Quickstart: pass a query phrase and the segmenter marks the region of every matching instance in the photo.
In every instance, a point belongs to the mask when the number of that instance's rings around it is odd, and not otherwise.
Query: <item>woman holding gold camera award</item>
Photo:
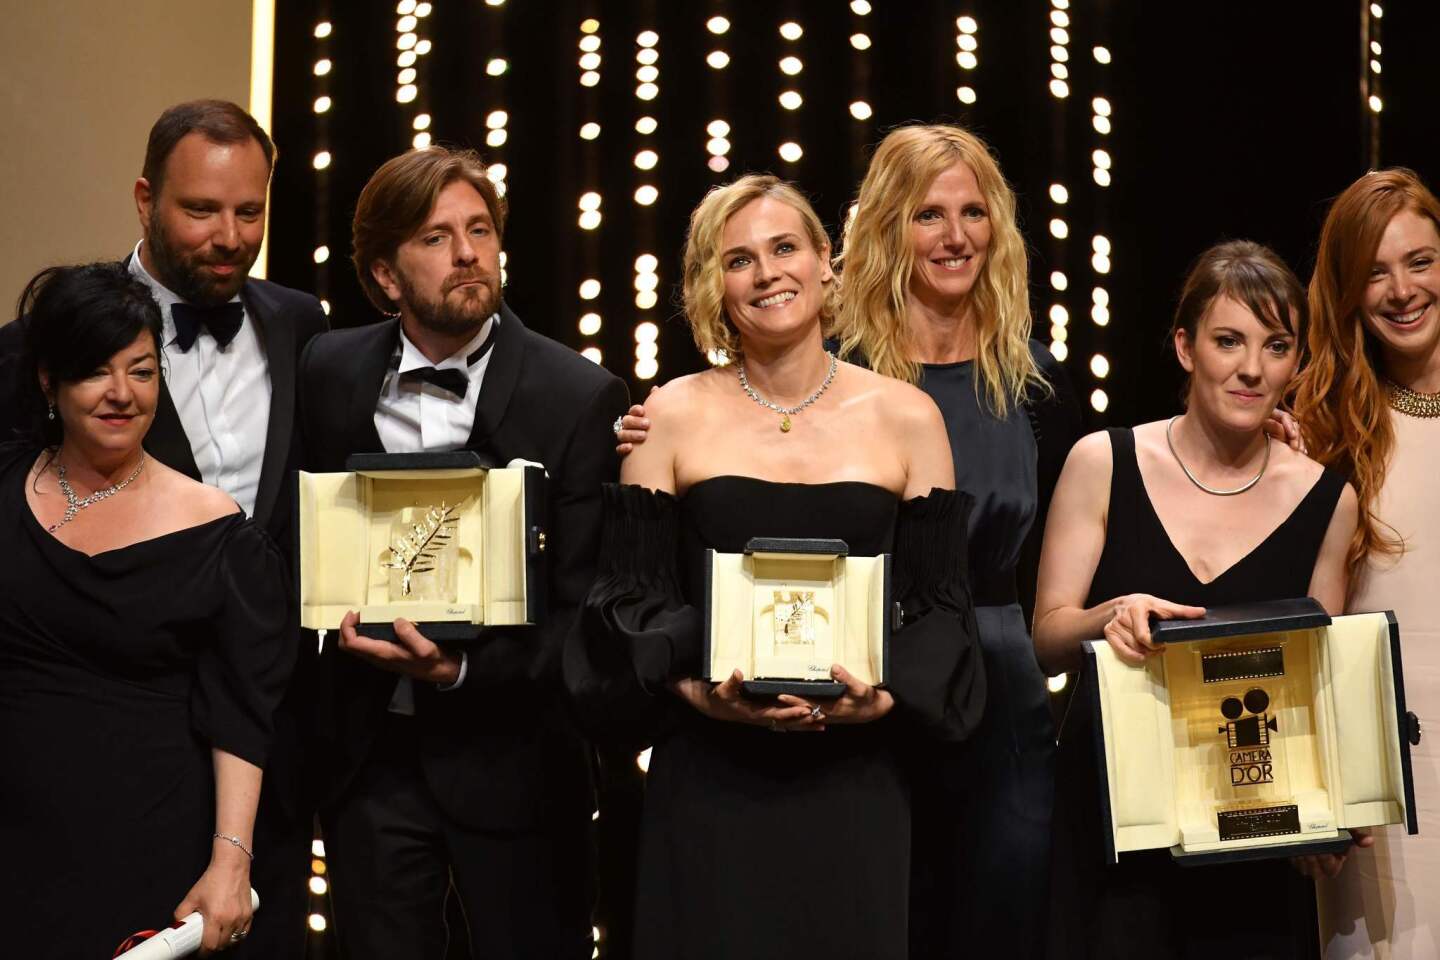
[[[1122,661],[1137,664],[1161,650],[1151,637],[1151,619],[1193,618],[1218,605],[1313,596],[1335,615],[1343,611],[1346,589],[1346,552],[1357,523],[1356,494],[1341,476],[1267,436],[1266,423],[1296,373],[1307,304],[1298,280],[1274,253],[1257,244],[1235,240],[1202,253],[1185,281],[1170,336],[1188,380],[1184,413],[1168,420],[1086,436],[1071,451],[1049,511],[1040,569],[1034,635],[1039,662],[1051,674],[1079,666],[1082,641],[1104,637]],[[1122,854],[1117,864],[1103,865],[1096,733],[1085,710],[1071,709],[1062,727],[1058,754],[1050,956],[1106,958],[1297,958],[1316,955],[1313,886],[1284,859],[1191,868],[1178,867],[1167,850]]]
[[[670,383],[647,399],[650,437],[623,461],[622,484],[606,490],[607,523],[600,572],[566,655],[566,678],[581,710],[613,733],[653,744],[639,852],[636,957],[831,956],[906,957],[910,806],[894,739],[918,735],[960,740],[979,721],[984,688],[964,570],[967,495],[956,492],[945,429],[933,402],[910,386],[842,362],[824,350],[822,329],[831,321],[834,284],[825,229],[801,194],[773,177],[749,176],[711,191],[692,215],[684,263],[685,307],[698,348],[730,362]],[[707,615],[705,549],[740,555],[755,537],[842,539],[851,558],[894,554],[893,594],[905,617],[891,637],[887,683],[873,686],[855,677],[857,663],[828,665],[828,678],[844,686],[839,696],[750,698],[739,669],[712,684],[701,655]],[[824,631],[819,605],[775,591],[800,630]]]

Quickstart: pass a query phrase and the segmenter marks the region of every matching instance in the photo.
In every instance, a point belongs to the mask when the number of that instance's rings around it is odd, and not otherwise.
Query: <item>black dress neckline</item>
[[[1178,548],[1155,507],[1139,465],[1138,448],[1134,440],[1134,429],[1130,428],[1131,450],[1135,480],[1145,507],[1145,514],[1154,524],[1160,538],[1192,579],[1199,587],[1209,587],[1230,576],[1233,571],[1247,564],[1272,541],[1307,512],[1305,508],[1310,501],[1321,494],[1325,478],[1323,470],[1289,514],[1262,539],[1249,550],[1210,580],[1203,580],[1196,574],[1189,560]]]
[[[738,474],[721,474],[704,478],[691,484],[677,499],[682,499],[704,485],[717,481],[739,481],[771,486],[794,488],[814,489],[855,486],[870,489],[899,502],[903,497],[885,487],[869,481],[849,480],[827,481],[815,483],[792,481],[780,481]]]
[[[18,506],[28,527],[39,542],[51,545],[65,554],[93,562],[139,548],[143,548],[194,532],[204,531],[237,518],[241,519],[245,517],[243,510],[225,514],[208,521],[184,527],[117,547],[90,554],[64,543],[42,524],[35,515],[24,493],[25,479],[30,471],[28,467],[20,471],[20,481],[18,493]]]

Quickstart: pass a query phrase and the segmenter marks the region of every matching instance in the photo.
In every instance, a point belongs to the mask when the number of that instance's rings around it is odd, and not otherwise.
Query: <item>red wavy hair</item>
[[[1405,548],[1399,534],[1377,517],[1374,509],[1394,444],[1379,344],[1365,327],[1363,314],[1366,289],[1382,235],[1395,214],[1408,210],[1430,219],[1440,231],[1440,202],[1412,170],[1397,168],[1367,173],[1338,196],[1330,207],[1322,229],[1314,272],[1309,287],[1310,323],[1306,362],[1294,388],[1293,407],[1313,459],[1346,475],[1358,493],[1360,521],[1347,556],[1353,573],[1371,555],[1397,555]]]

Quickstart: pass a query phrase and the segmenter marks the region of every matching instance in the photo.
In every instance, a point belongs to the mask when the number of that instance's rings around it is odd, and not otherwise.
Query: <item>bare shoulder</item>
[[[148,461],[147,471],[152,471],[152,482],[157,493],[165,499],[166,509],[181,527],[206,523],[231,514],[239,513],[241,509],[229,495],[220,489],[194,480],[152,459]]]
[[[720,368],[712,368],[701,372],[676,378],[653,390],[644,400],[645,413],[654,423],[659,424],[688,417],[696,411],[706,406],[706,398],[714,394],[719,388],[721,378],[728,373]]]
[[[848,392],[854,400],[867,404],[875,404],[872,409],[879,411],[889,422],[912,428],[931,429],[943,425],[942,415],[931,397],[918,387],[897,379],[881,375],[860,366],[844,363],[840,368],[855,386]]]
[[[1113,460],[1112,444],[1108,433],[1102,430],[1085,435],[1073,445],[1066,461],[1064,469],[1066,473],[1076,472],[1089,475],[1109,477],[1112,470]]]
[[[1305,454],[1295,450],[1286,444],[1272,439],[1270,443],[1271,468],[1291,479],[1298,485],[1302,485],[1307,489],[1319,479],[1324,470],[1322,465]]]

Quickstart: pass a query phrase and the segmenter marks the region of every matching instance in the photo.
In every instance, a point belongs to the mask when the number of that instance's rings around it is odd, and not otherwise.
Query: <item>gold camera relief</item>
[[[1286,672],[1285,643],[1270,637],[1264,645],[1200,652],[1199,656],[1205,698],[1209,706],[1209,717],[1191,715],[1204,726],[1195,733],[1213,738],[1215,760],[1210,771],[1214,789],[1216,822],[1220,841],[1300,833],[1299,808],[1293,800],[1286,754],[1287,722],[1282,720],[1294,680]]]
[[[389,601],[421,601],[455,603],[458,597],[457,576],[459,563],[458,530],[460,509],[464,500],[448,506],[443,500],[437,505],[428,506],[414,505],[397,510],[390,527],[389,543],[379,565],[388,571]]]

